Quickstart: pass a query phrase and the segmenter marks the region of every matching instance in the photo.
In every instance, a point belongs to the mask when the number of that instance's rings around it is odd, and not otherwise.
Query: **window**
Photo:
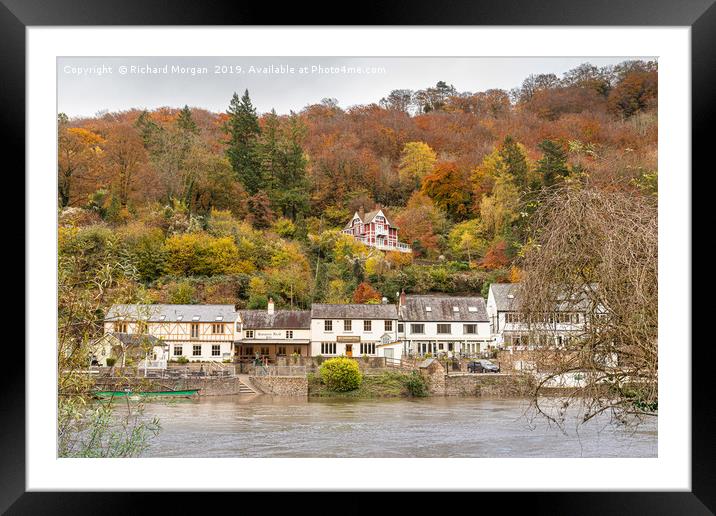
[[[411,333],[420,334],[424,334],[424,324],[412,324],[411,323],[410,328]]]
[[[444,345],[441,341],[441,343],[439,343],[438,348],[439,350],[443,350],[444,349]]]
[[[438,324],[437,327],[437,333],[440,334],[450,334],[451,332],[451,325],[449,324]]]
[[[404,323],[398,323],[398,332],[400,333],[404,333]]]
[[[260,350],[260,354],[263,355],[269,355],[269,348],[267,347],[261,347]]]
[[[360,346],[360,354],[363,355],[375,354],[375,343],[361,343]]]
[[[235,324],[235,331],[240,331],[240,325],[238,321]]]
[[[293,348],[293,353],[299,355],[301,355],[301,347],[295,346]]]
[[[137,324],[137,333],[142,334],[147,334],[148,330],[148,325],[146,321],[138,321]]]
[[[467,324],[463,325],[463,333],[466,334],[477,334],[477,324]]]
[[[336,343],[334,342],[322,342],[321,345],[321,354],[327,355],[336,354]]]
[[[182,356],[183,354],[183,350],[182,346],[175,346],[174,349],[174,353],[173,351],[174,356]]]
[[[364,320],[363,323],[363,330],[364,332],[368,332],[372,331],[372,321],[368,320]]]
[[[293,339],[294,335],[294,334],[293,330],[287,330],[286,333],[286,338],[289,339]]]
[[[244,354],[247,355],[253,355],[254,353],[254,351],[253,346],[248,346],[244,348]]]
[[[212,356],[220,356],[221,354],[221,346],[219,345],[212,345],[212,353],[211,351]]]
[[[199,324],[192,323],[191,326],[191,337],[194,338],[198,338],[199,336]]]
[[[284,346],[278,346],[277,351],[277,355],[286,355],[286,347]]]
[[[352,331],[352,321],[350,320],[344,320],[344,331]]]
[[[254,330],[246,330],[245,333],[245,337],[248,339],[253,339],[254,337]]]
[[[223,334],[224,332],[224,324],[220,323],[216,323],[212,324],[212,333],[215,334]]]
[[[325,320],[324,323],[324,331],[329,332],[333,331],[333,321],[331,320]]]
[[[194,356],[201,356],[202,352],[202,346],[200,345],[193,345],[192,350],[193,357]]]
[[[124,322],[115,322],[114,325],[114,331],[117,333],[127,333],[127,324]]]
[[[384,323],[384,331],[392,331],[393,327],[393,321],[389,320],[385,320]]]

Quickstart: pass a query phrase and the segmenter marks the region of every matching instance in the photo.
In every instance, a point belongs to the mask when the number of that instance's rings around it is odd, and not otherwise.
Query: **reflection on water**
[[[492,400],[469,398],[384,399],[378,400],[304,399],[263,396],[233,396],[229,397],[205,397],[198,400],[158,401],[145,404],[145,417],[159,417],[162,427],[161,435],[153,440],[144,455],[154,457],[657,457],[657,427],[655,417],[635,428],[625,429],[611,424],[607,415],[576,428],[576,423],[567,426],[565,435],[542,419],[531,417],[526,400]]]

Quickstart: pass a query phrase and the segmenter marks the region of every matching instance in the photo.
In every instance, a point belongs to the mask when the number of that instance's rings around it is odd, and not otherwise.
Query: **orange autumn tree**
[[[436,165],[432,173],[424,178],[421,191],[432,199],[437,207],[444,210],[453,220],[458,221],[464,220],[468,215],[471,201],[470,186],[465,174],[460,170],[455,162],[443,162]]]
[[[380,303],[382,297],[380,293],[367,282],[363,282],[358,285],[353,295],[353,302],[357,304],[375,304]]]
[[[444,214],[439,210],[428,196],[420,192],[414,192],[408,202],[406,208],[395,217],[395,222],[399,229],[401,238],[413,247],[413,254],[417,257],[439,252],[437,233],[446,223]]]
[[[61,206],[69,206],[71,199],[84,198],[75,194],[74,187],[78,180],[93,181],[89,176],[97,166],[101,151],[100,146],[106,142],[101,136],[87,129],[80,127],[69,127],[66,117],[60,115],[58,131],[58,192]]]
[[[506,267],[509,263],[509,259],[506,252],[507,244],[505,240],[499,240],[492,244],[481,261],[481,266],[486,269],[491,270],[500,269]]]

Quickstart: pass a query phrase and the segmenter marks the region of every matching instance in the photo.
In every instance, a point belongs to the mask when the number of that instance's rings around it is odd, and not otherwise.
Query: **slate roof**
[[[162,345],[162,341],[154,336],[145,334],[112,333],[109,333],[104,336],[110,336],[115,338],[120,341],[123,345],[128,346],[138,346],[147,340],[153,346]]]
[[[245,329],[310,329],[311,312],[307,310],[279,310],[270,315],[267,310],[240,310],[239,313]]]
[[[519,310],[519,283],[494,283],[489,287],[493,294],[498,311],[515,311]],[[560,311],[586,310],[590,303],[586,295],[580,299],[567,299],[566,295],[556,300],[554,310]],[[591,285],[591,288],[596,289],[597,285]]]
[[[394,226],[392,222],[383,208],[380,208],[364,214],[363,216],[358,212],[354,213],[353,217],[350,219],[344,229],[350,229],[352,226],[352,222],[357,214],[360,219],[364,224],[368,224],[382,211],[385,218],[390,227],[394,229],[400,229],[396,226]]]
[[[397,319],[397,306],[392,304],[313,304],[311,311],[311,319],[318,319]]]
[[[121,320],[135,320],[140,319],[152,322],[190,322],[194,321],[203,322],[214,322],[218,321],[229,322],[235,321],[237,313],[234,306],[229,304],[216,305],[206,304],[186,305],[164,304],[142,305],[128,305],[113,305],[107,313],[104,321]]]
[[[484,300],[481,296],[449,296],[427,295],[407,295],[405,306],[401,307],[401,319],[405,321],[426,321],[485,322],[489,321]],[[430,306],[430,312],[426,308]]]
[[[519,284],[511,283],[492,283],[490,286],[496,305],[498,311],[512,311],[518,309],[517,302],[517,293],[519,288]]]

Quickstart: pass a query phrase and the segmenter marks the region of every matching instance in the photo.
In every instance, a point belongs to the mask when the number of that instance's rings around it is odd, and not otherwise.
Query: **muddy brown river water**
[[[206,397],[196,400],[150,402],[144,405],[144,417],[159,417],[163,429],[143,455],[149,457],[657,457],[657,423],[653,417],[634,428],[617,426],[606,415],[577,428],[575,412],[565,426],[566,435],[543,419],[531,417],[526,400],[513,399],[441,398],[361,400],[333,399],[303,399],[248,395],[225,397]]]

